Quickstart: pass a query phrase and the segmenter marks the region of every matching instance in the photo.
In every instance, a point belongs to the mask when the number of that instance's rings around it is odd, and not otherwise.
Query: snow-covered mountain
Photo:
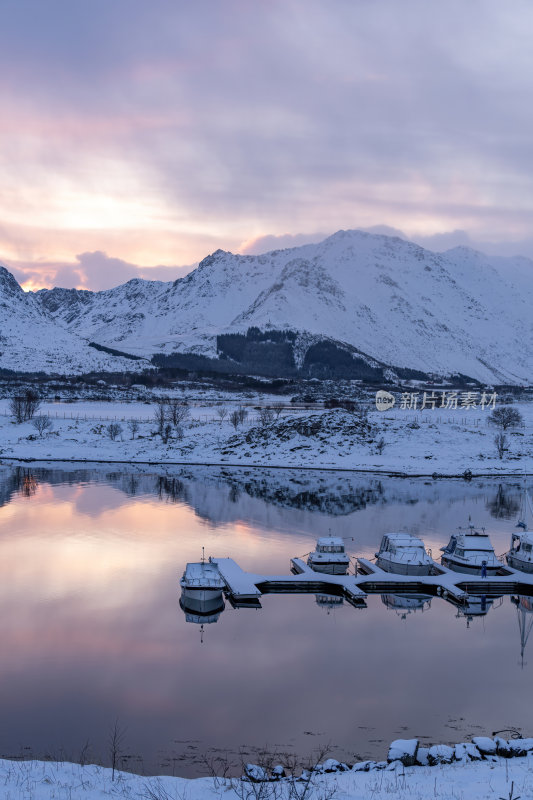
[[[72,374],[94,370],[115,370],[132,369],[132,365],[141,364],[127,359],[113,357],[88,346],[88,342],[58,323],[46,309],[35,294],[24,292],[15,279],[5,268],[0,266],[0,367],[18,371],[39,371]]]
[[[51,325],[62,343],[70,335],[78,348],[88,341],[150,359],[154,354],[195,353],[217,358],[217,334],[244,333],[253,325],[263,331],[296,331],[299,335],[293,346],[297,365],[302,364],[308,346],[323,338],[358,351],[381,363],[435,373],[459,372],[485,382],[531,383],[533,366],[533,280],[527,281],[528,265],[533,279],[533,263],[523,259],[498,260],[498,265],[482,254],[460,247],[439,255],[402,239],[354,231],[341,231],[319,243],[253,256],[240,256],[219,250],[204,259],[194,271],[173,283],[135,279],[114,289],[100,292],[55,289],[23,294],[11,316],[22,314],[22,307],[43,325]],[[3,345],[0,366],[6,366],[17,351],[16,337]],[[38,341],[57,349],[44,330]],[[0,283],[0,301],[11,303]],[[114,357],[110,369],[122,369]]]

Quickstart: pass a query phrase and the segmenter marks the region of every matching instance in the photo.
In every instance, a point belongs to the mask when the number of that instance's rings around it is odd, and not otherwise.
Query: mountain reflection
[[[507,482],[486,479],[437,481],[425,479],[378,477],[331,471],[282,469],[265,469],[214,467],[177,467],[160,474],[137,467],[116,471],[103,467],[66,470],[62,469],[15,467],[0,467],[0,506],[8,504],[15,493],[31,498],[40,483],[56,485],[104,484],[111,486],[126,497],[156,497],[163,502],[183,503],[192,507],[197,515],[214,524],[223,524],[235,518],[235,507],[243,496],[270,506],[303,511],[335,517],[345,517],[368,508],[390,505],[415,505],[419,503],[437,504],[443,501],[457,503],[467,498],[473,501],[482,501],[493,519],[510,519],[519,511],[521,484],[511,479]]]

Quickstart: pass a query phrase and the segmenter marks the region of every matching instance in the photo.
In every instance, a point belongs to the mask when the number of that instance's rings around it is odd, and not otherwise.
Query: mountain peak
[[[0,265],[0,290],[4,294],[8,294],[12,296],[18,294],[24,294],[23,290],[15,278],[4,266]]]
[[[230,256],[234,255],[229,251],[225,251],[219,248],[211,254],[205,257],[198,265],[197,269],[201,270],[200,269],[208,267],[225,256]]]

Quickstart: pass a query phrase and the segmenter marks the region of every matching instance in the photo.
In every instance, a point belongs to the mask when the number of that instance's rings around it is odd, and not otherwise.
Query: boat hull
[[[508,566],[512,568],[529,574],[533,573],[533,562],[523,560],[514,555],[507,553],[506,559]]]
[[[182,605],[191,610],[198,611],[202,613],[207,613],[223,605],[222,589],[188,588],[182,588],[181,601]]]
[[[376,564],[381,569],[389,573],[402,575],[426,576],[431,574],[432,570],[432,564],[409,564],[394,562],[387,559],[378,558]]]
[[[442,557],[441,560],[442,565],[455,572],[466,574],[481,576],[481,566],[475,565],[468,565],[460,563],[446,557]],[[486,570],[487,577],[498,575],[501,569],[501,565],[496,565],[492,566],[487,565]]]
[[[308,565],[312,570],[320,573],[338,575],[345,575],[348,569],[349,561],[344,563],[334,562],[315,562],[312,560],[308,560]]]
[[[182,596],[179,602],[181,608],[187,616],[187,621],[192,622],[205,623],[216,622],[225,608],[225,604],[223,598],[218,598],[200,603],[196,602],[190,603],[189,599]]]

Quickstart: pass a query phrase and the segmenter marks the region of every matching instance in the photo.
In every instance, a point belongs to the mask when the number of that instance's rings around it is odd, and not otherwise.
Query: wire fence
[[[453,424],[465,427],[482,427],[490,424],[489,417],[475,417],[435,416],[430,411],[426,414],[411,415],[407,410],[403,415],[388,416],[382,415],[377,418],[385,422],[402,422],[407,425],[412,426]],[[58,419],[78,421],[103,422],[127,422],[132,419],[142,423],[150,423],[155,424],[154,416],[140,416],[133,414],[103,415],[94,415],[71,411],[53,411],[44,409],[40,411],[52,419]],[[218,423],[229,422],[229,413],[223,420],[218,414],[194,414],[188,417],[185,421],[189,424],[196,422],[210,423],[214,422]],[[281,420],[289,414],[293,416],[295,412],[302,412],[306,409],[287,408],[282,410],[280,415],[274,414],[274,420]],[[260,414],[249,414],[245,420],[248,424],[261,422]],[[13,416],[9,409],[0,410],[0,416],[9,417]],[[319,408],[315,408],[311,410],[316,413],[324,410]]]

